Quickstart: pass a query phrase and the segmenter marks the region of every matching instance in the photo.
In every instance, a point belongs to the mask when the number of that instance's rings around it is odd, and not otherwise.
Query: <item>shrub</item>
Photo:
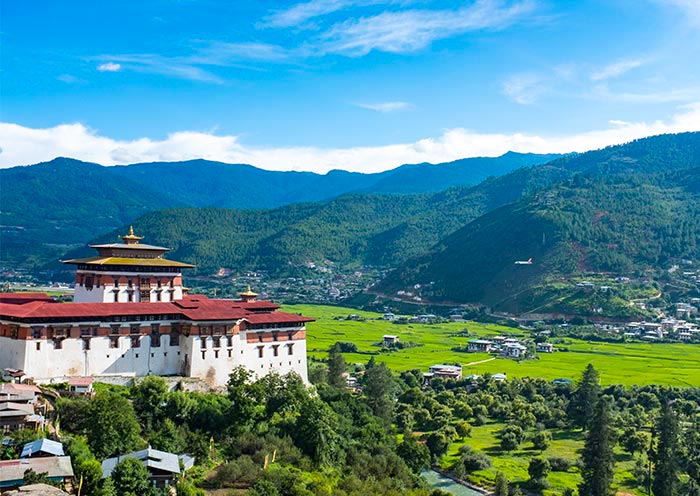
[[[572,463],[569,459],[558,456],[548,458],[549,464],[550,462],[551,471],[556,472],[566,472],[572,467]]]

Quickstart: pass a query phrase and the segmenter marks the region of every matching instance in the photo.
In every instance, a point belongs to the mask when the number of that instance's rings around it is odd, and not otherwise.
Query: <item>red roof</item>
[[[252,323],[305,322],[314,320],[305,317],[274,311],[280,306],[268,301],[245,302],[238,300],[230,300],[210,299],[203,295],[188,295],[184,299],[171,302],[95,303],[63,303],[34,301],[20,305],[16,304],[0,303],[0,317],[11,317],[31,320],[35,318],[52,318],[58,320],[65,318],[84,318],[93,317],[97,320],[101,318],[119,316],[177,314],[187,319],[196,321],[209,320],[234,320],[245,319]],[[270,310],[264,313],[259,310]]]
[[[0,293],[0,303],[21,304],[34,301],[52,302],[54,301],[49,295],[45,293],[33,292],[21,292],[17,293]]]
[[[93,379],[90,377],[73,377],[68,380],[68,385],[71,386],[81,386],[85,387],[89,386],[93,384]]]

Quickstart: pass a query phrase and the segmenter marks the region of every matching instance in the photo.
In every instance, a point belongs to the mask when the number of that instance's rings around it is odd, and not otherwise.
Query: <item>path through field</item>
[[[479,361],[473,362],[463,365],[463,367],[467,367],[484,363],[489,362],[496,359],[497,358],[493,357],[491,358]]]

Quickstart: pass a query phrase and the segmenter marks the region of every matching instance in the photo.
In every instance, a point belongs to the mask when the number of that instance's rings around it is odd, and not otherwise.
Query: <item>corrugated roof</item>
[[[153,449],[149,448],[117,457],[107,459],[102,462],[103,478],[109,477],[117,464],[127,458],[135,458],[143,463],[145,467],[172,473],[176,475],[180,473],[180,456],[170,453]],[[194,464],[194,458],[187,456],[183,461],[186,469]]]
[[[46,438],[42,438],[25,444],[21,452],[20,458],[26,458],[38,453],[47,453],[56,456],[64,456],[63,444]]]
[[[57,457],[28,458],[13,460],[0,461],[0,483],[14,481],[21,481],[26,470],[31,469],[38,473],[42,473],[46,472],[49,478],[58,478],[71,477],[74,475],[70,457],[66,456],[61,456]]]

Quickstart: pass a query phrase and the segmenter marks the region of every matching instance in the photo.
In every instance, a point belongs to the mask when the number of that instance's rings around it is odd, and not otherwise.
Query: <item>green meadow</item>
[[[700,345],[653,343],[603,343],[569,339],[556,347],[569,349],[551,354],[541,353],[538,360],[516,361],[499,357],[489,361],[494,356],[483,353],[468,353],[451,351],[455,346],[465,346],[471,337],[462,334],[466,328],[471,335],[486,338],[498,335],[519,337],[528,335],[522,331],[508,327],[475,322],[435,324],[395,324],[381,319],[381,314],[340,307],[313,305],[291,305],[283,307],[284,311],[303,314],[317,320],[307,325],[307,343],[309,357],[324,359],[330,347],[339,340],[355,343],[361,353],[345,353],[348,363],[367,362],[372,353],[378,353],[375,358],[397,372],[416,368],[426,371],[432,365],[442,363],[463,365],[463,374],[505,373],[512,377],[541,377],[546,379],[565,378],[576,380],[588,363],[592,363],[601,374],[603,384],[643,385],[656,384],[675,386],[700,386]],[[398,335],[402,342],[413,342],[422,346],[384,353],[374,344],[381,342],[384,334]],[[368,319],[363,321],[335,319],[339,317],[344,318],[352,314]]]

